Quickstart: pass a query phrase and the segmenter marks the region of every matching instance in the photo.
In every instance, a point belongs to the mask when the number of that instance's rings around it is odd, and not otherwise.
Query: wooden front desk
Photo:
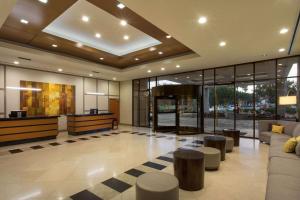
[[[0,146],[10,145],[36,141],[50,139],[55,139],[58,134],[58,116],[45,116],[41,117],[36,117],[14,118],[0,118]]]
[[[113,113],[104,113],[100,114],[92,114],[72,115],[68,115],[67,119],[68,129],[68,134],[73,135],[79,135],[83,134],[96,132],[100,131],[104,129],[113,129],[114,127],[114,123],[116,120]]]

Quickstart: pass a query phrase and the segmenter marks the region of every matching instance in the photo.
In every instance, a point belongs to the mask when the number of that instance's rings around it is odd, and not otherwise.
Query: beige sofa
[[[266,200],[300,200],[300,158],[294,153],[286,153],[282,150],[285,142],[291,137],[300,135],[300,122],[294,122],[284,121],[260,120],[258,126],[259,124],[259,140],[266,143],[270,144],[269,155],[268,178],[267,188],[266,193]],[[284,126],[284,134],[275,134],[269,131],[269,125],[276,122]]]

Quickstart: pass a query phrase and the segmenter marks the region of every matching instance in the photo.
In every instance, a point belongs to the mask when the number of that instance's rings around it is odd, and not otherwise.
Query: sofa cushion
[[[281,175],[276,174],[273,174],[269,175],[268,180],[266,195],[266,200],[299,200],[300,194],[299,186],[300,184],[300,178],[295,177],[291,176]]]
[[[273,132],[263,131],[265,132],[260,132],[259,135],[259,140],[263,142],[265,142],[269,144],[270,144],[272,133]]]
[[[283,147],[281,146],[291,137],[285,134],[272,134],[271,137],[271,142],[269,143],[273,146],[276,145],[274,146],[279,146]]]
[[[285,153],[282,148],[282,145],[271,145],[269,149],[269,159],[273,158],[274,157],[279,157],[293,159],[298,159],[299,161],[299,157],[294,153]]]
[[[299,123],[298,122],[290,121],[279,120],[278,123],[279,124],[283,126],[284,126],[284,134],[286,134],[290,136],[293,136],[293,132],[295,128]]]
[[[300,123],[298,123],[295,127],[293,133],[294,138],[295,137],[300,136]]]
[[[295,149],[295,152],[297,156],[300,156],[300,143],[299,141]]]
[[[297,145],[297,141],[295,137],[291,137],[293,138],[288,139],[284,144],[283,148],[284,152],[288,153],[292,153],[295,152],[295,149]]]
[[[275,174],[279,174],[284,175],[296,177],[300,179],[300,159],[294,160],[296,159],[291,159],[278,157],[274,157],[270,159],[269,164],[269,175]]]

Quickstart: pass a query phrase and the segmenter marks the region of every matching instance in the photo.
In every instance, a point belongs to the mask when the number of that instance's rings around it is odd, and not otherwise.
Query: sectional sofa
[[[300,200],[300,157],[293,153],[285,153],[283,150],[283,146],[286,141],[291,137],[300,136],[300,122],[294,122],[277,120],[262,120],[258,122],[259,136],[259,140],[266,143],[270,144],[269,153],[268,178],[266,194],[266,200]],[[280,124],[284,126],[284,134],[275,134],[270,131],[271,127],[274,123]]]

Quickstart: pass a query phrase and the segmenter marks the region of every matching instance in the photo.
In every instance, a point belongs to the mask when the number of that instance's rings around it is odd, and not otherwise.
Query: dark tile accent
[[[117,132],[112,132],[111,134],[116,135],[121,134]]]
[[[189,144],[185,145],[185,146],[197,148],[197,147],[201,147],[201,145]]]
[[[77,141],[71,140],[67,140],[64,142],[71,143],[75,143]]]
[[[131,131],[128,131],[124,130],[126,131],[121,131],[121,133],[129,133]]]
[[[178,141],[183,142],[187,141],[187,139],[178,139]]]
[[[110,136],[112,135],[106,134],[101,134],[104,136]]]
[[[9,152],[13,154],[18,153],[20,153],[24,151],[20,149],[12,149],[14,150],[9,150]]]
[[[139,170],[132,168],[134,169],[131,169],[125,172],[127,174],[131,175],[135,177],[139,177],[141,175],[145,173],[145,172]]]
[[[159,156],[158,158],[157,156],[157,159],[169,162],[173,163],[173,159],[168,157],[163,156]]]
[[[129,134],[136,134],[140,132],[138,132],[132,132]]]
[[[44,148],[44,147],[40,145],[35,145],[37,146],[31,146],[30,148],[34,149],[35,150],[41,149]]]
[[[147,162],[142,165],[153,168],[159,170],[161,170],[167,167],[165,166],[157,163],[151,162]]]
[[[203,144],[203,141],[199,140],[196,140],[191,143],[199,144]]]
[[[146,135],[146,133],[138,133],[138,135]]]
[[[97,196],[93,193],[87,190],[84,190],[71,196],[70,197],[71,199],[76,200],[103,200],[103,199]]]
[[[53,143],[49,143],[49,145],[54,146],[62,145],[60,143],[54,142]]]
[[[84,140],[89,140],[89,138],[79,138],[77,139]]]
[[[129,184],[119,180],[115,178],[111,178],[103,182],[102,183],[107,186],[121,193],[130,188],[131,187],[133,186]]]
[[[167,136],[158,135],[160,136],[156,136],[156,138],[163,138]]]
[[[100,138],[100,136],[90,136],[93,138]]]

